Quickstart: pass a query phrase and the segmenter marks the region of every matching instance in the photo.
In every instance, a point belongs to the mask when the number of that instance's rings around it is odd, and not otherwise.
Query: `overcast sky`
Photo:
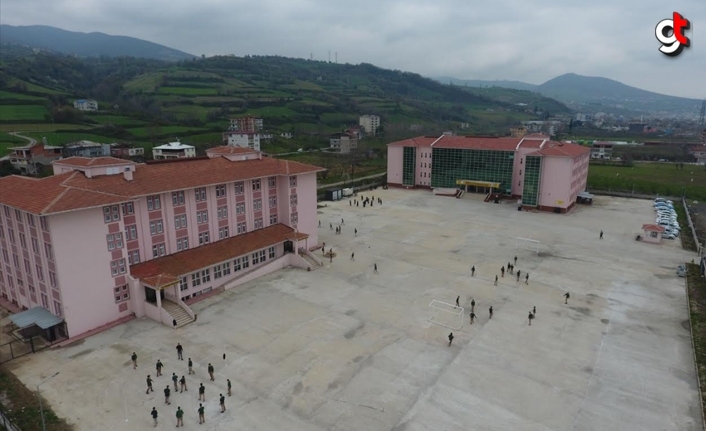
[[[0,23],[16,25],[50,25],[73,31],[96,31],[145,39],[194,54],[280,55],[324,60],[337,51],[339,62],[371,63],[381,67],[410,71],[429,76],[450,76],[462,79],[509,79],[538,84],[566,72],[611,78],[638,87],[666,94],[695,98],[706,98],[706,29],[706,4],[706,0],[559,0],[247,0],[0,0]],[[669,58],[659,52],[654,30],[660,20],[671,17],[676,10],[692,22],[692,29],[685,34],[692,38],[692,46],[676,58]]]

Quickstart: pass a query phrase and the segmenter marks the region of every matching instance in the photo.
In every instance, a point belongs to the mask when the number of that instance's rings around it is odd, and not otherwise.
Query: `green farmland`
[[[36,105],[0,105],[0,121],[6,122],[13,121],[29,121],[44,120],[45,115],[49,113],[44,106]]]

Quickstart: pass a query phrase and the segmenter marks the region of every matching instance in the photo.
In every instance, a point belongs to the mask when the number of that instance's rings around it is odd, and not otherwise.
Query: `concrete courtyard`
[[[593,206],[580,206],[570,215],[518,212],[514,204],[488,204],[469,194],[463,199],[435,196],[424,190],[378,190],[363,194],[383,198],[383,206],[351,207],[346,199],[319,209],[321,241],[337,253],[337,258],[312,272],[289,268],[194,304],[199,320],[176,331],[143,317],[63,348],[49,349],[7,364],[29,388],[59,370],[60,374],[42,386],[42,392],[57,413],[81,430],[153,430],[150,410],[156,405],[160,415],[158,430],[174,429],[177,405],[185,409],[184,429],[288,431],[331,430],[460,431],[473,430],[584,431],[701,430],[701,415],[689,331],[684,281],[675,274],[677,264],[694,258],[673,241],[658,246],[633,240],[642,225],[655,219],[650,201],[598,197]],[[172,405],[165,405],[162,392],[173,372],[186,376],[189,392],[172,394]],[[465,314],[460,318],[428,308],[432,300],[454,303],[458,295]],[[494,286],[494,277],[516,254],[522,282],[507,274]],[[196,412],[198,384],[206,385],[206,425],[199,425]],[[540,254],[515,249],[515,236],[541,240]],[[195,363],[196,375],[186,375],[186,361],[177,361],[175,347],[179,341]],[[145,395],[147,373],[154,377],[157,358],[164,363],[163,377],[155,378],[153,394]],[[227,412],[220,413],[218,395],[226,392],[226,377],[233,382],[233,395],[226,400]],[[430,316],[449,325],[464,324],[448,347],[448,328],[429,322]],[[470,300],[476,300],[477,321],[469,326]],[[210,382],[206,370],[209,361],[216,369],[216,382]],[[132,370],[129,357],[134,350],[138,356],[138,370]],[[528,326],[527,314],[536,305],[538,317]],[[340,236],[328,227],[337,224],[346,220]],[[470,265],[477,267],[475,277],[470,277]],[[530,272],[529,285],[524,284],[524,273]],[[489,321],[488,307],[493,305],[494,315]],[[562,295],[572,294],[567,306]]]

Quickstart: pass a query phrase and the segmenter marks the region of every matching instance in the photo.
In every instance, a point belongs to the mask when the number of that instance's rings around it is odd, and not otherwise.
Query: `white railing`
[[[308,250],[304,249],[302,253],[309,257],[320,266],[324,265],[323,264],[323,262],[321,260]]]

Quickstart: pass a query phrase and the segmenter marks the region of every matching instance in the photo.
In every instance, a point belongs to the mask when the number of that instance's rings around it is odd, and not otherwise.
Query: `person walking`
[[[517,272],[517,281],[518,283],[520,279],[520,275],[521,271],[519,269]]]
[[[341,225],[345,225],[344,220],[342,217],[341,221]]]
[[[505,268],[503,265],[501,268],[501,277],[503,277],[504,279]]]
[[[459,299],[460,301],[460,296],[457,296],[456,301],[456,307],[460,308],[460,306]]]
[[[601,230],[600,232],[599,239],[603,239],[603,231]]]
[[[354,261],[354,252],[352,252],[351,255],[350,260]]]
[[[221,409],[221,413],[225,412],[225,397],[221,394],[220,393],[220,397],[219,401]]]
[[[357,228],[355,228],[354,231],[354,236],[357,237]]]
[[[176,319],[173,319],[173,327],[175,328],[177,327],[177,323]]]
[[[525,284],[528,285],[529,274],[527,273],[525,277]]]
[[[531,323],[534,318],[534,314],[530,311],[528,317],[528,322],[529,320],[528,326],[531,326]]]
[[[178,360],[183,360],[183,348],[179,342],[176,347],[178,358]]]
[[[378,268],[376,263],[374,263],[374,273],[377,274],[378,274]]]
[[[330,230],[333,230],[333,227],[331,222],[330,225]]]
[[[150,375],[148,375],[146,381],[147,385],[147,389],[146,394],[149,394],[150,392],[154,392],[153,390],[152,383],[153,381]]]
[[[231,389],[232,387],[230,379],[227,379],[227,393],[230,398],[231,395]]]
[[[137,367],[137,356],[135,352],[133,352],[131,358],[133,366],[133,369],[136,369]]]
[[[204,383],[201,383],[199,389],[199,401],[204,401],[205,403],[205,388],[203,384]]]
[[[475,270],[475,266],[472,266],[471,269],[471,275],[474,276]]]
[[[188,375],[195,374],[195,373],[192,368],[193,367],[193,363],[191,358],[188,358]]]
[[[495,276],[494,285],[497,286],[498,282],[498,277],[497,275]]]
[[[536,306],[533,306],[532,314],[535,315],[536,315]]]
[[[169,387],[170,386],[166,386],[164,390],[165,402],[165,404],[170,405],[170,397],[171,391]]]
[[[514,265],[516,265],[517,260],[517,256],[514,256]]]
[[[452,334],[451,332],[448,336],[449,342],[448,346],[451,346],[452,342],[454,338],[453,332]]]
[[[214,368],[211,363],[209,363],[207,368],[209,376],[211,381],[214,381]]]
[[[508,262],[506,268],[507,266],[507,270],[509,274],[512,274],[512,266],[510,262]]]
[[[474,312],[474,309],[476,304],[474,299],[472,299],[471,304],[471,311]]]
[[[492,304],[489,308],[489,319],[492,319],[493,313],[493,309]]]
[[[319,220],[318,222],[318,226],[320,229],[321,225],[321,220]]]
[[[473,324],[476,317],[473,311],[471,311],[470,316],[470,322],[471,326]]]
[[[568,300],[570,297],[569,291],[568,293],[567,291],[564,295],[565,299],[565,304],[568,304]]]
[[[184,391],[188,391],[185,376],[182,376],[180,380],[180,393],[183,393]]]
[[[156,376],[158,377],[162,375],[161,371],[163,367],[163,364],[160,362],[162,361],[158,359],[157,363],[156,364],[156,370],[157,372]]]
[[[171,378],[173,382],[174,388],[175,393],[178,389],[177,385],[178,383],[178,377],[174,372]]]
[[[198,408],[199,424],[201,424],[205,423],[205,419],[204,410],[205,410],[202,404],[200,403]]]
[[[176,415],[177,423],[176,427],[182,426],[183,427],[184,426],[183,421],[183,415],[184,413],[180,406],[179,406],[176,412]]]
[[[155,406],[152,410],[151,413],[151,415],[153,419],[154,427],[157,427],[158,423],[158,413]]]

